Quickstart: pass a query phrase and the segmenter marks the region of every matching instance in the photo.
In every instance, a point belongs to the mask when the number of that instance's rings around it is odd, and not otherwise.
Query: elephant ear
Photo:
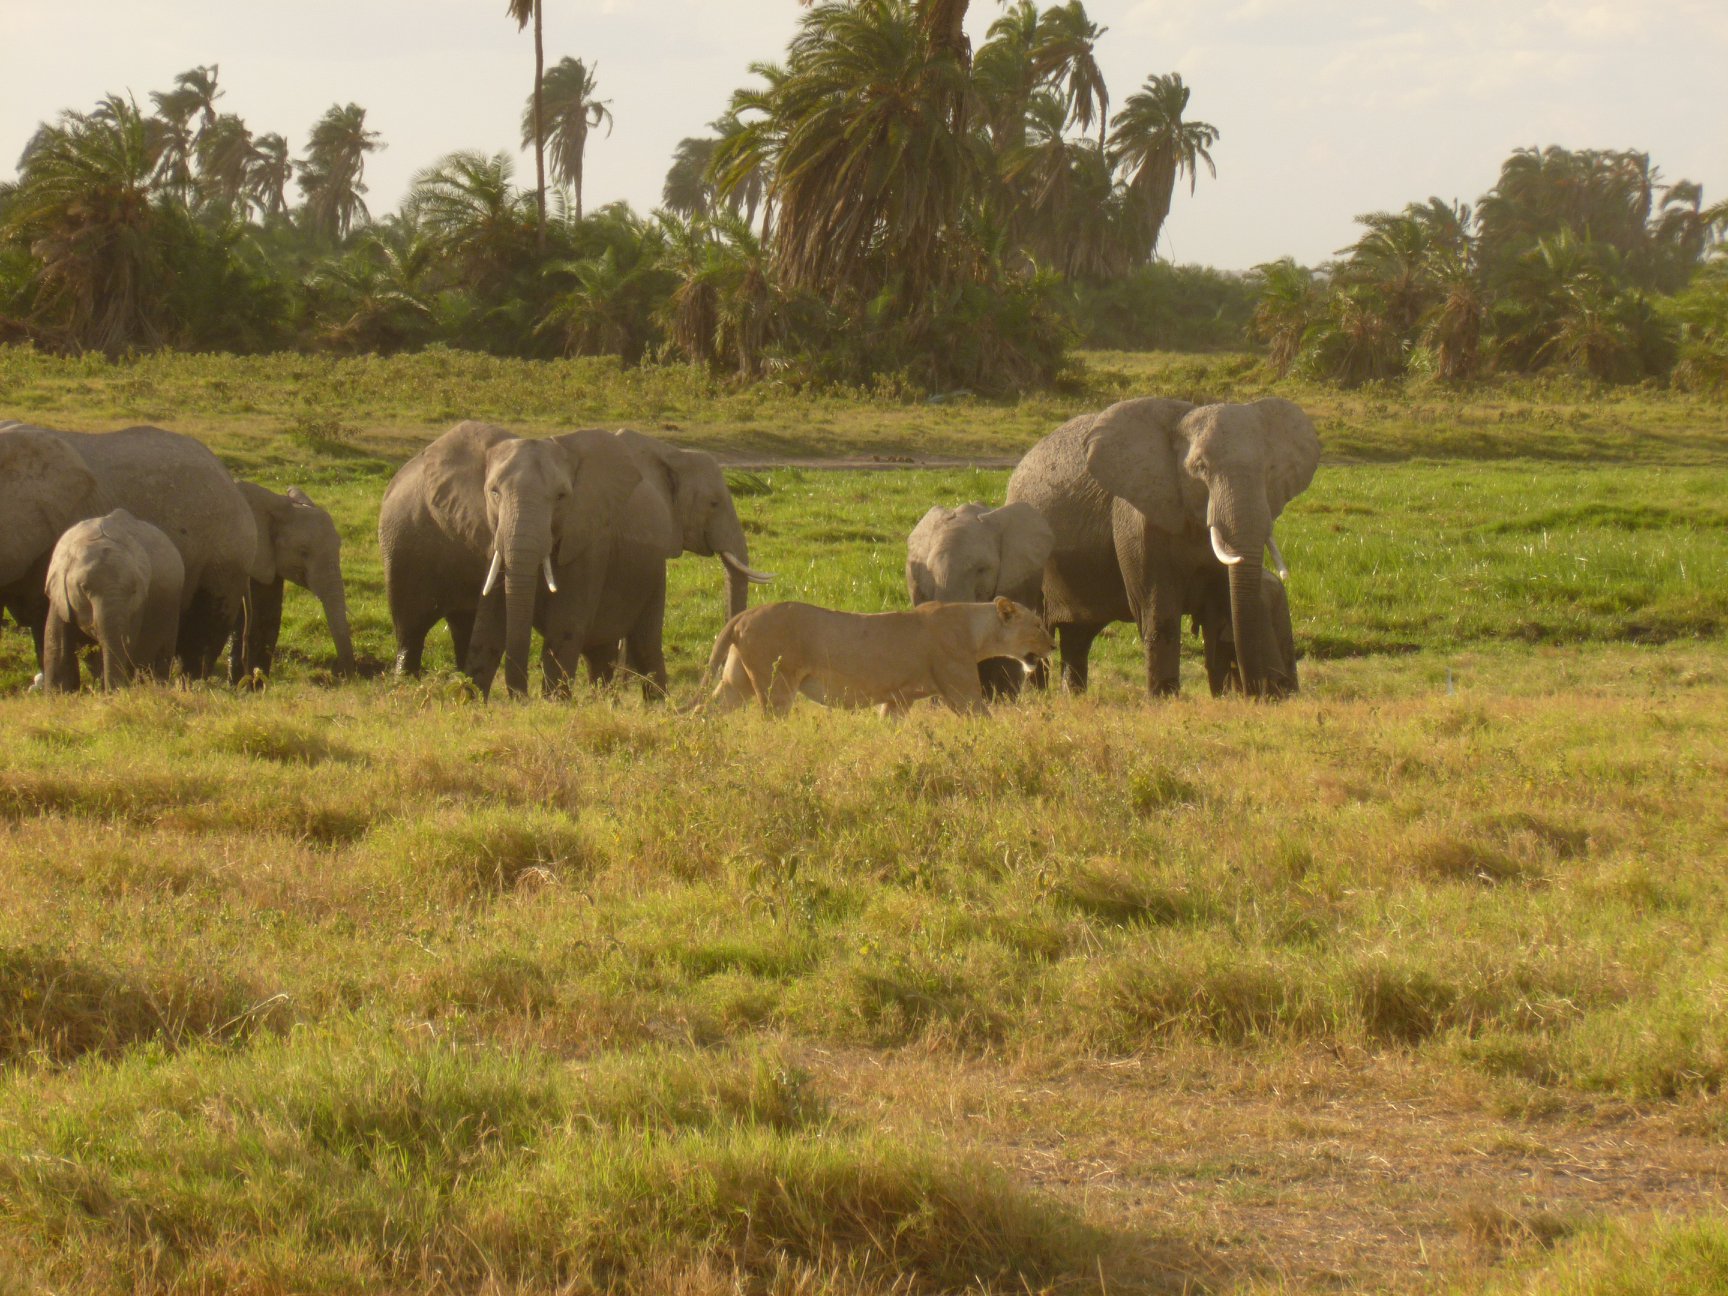
[[[0,586],[22,579],[36,560],[50,552],[61,534],[74,523],[99,513],[97,481],[78,452],[50,431],[16,423],[0,432],[0,515],[7,519],[0,529]]]
[[[1313,423],[1301,408],[1292,402],[1281,398],[1264,398],[1253,403],[1266,434],[1267,493],[1271,515],[1275,519],[1287,504],[1309,486],[1319,463],[1321,446]]]
[[[1055,545],[1054,532],[1036,508],[1027,502],[1004,505],[980,516],[981,522],[992,529],[999,539],[1000,562],[997,585],[999,591],[1011,594],[1041,583],[1043,570]]]
[[[451,428],[422,451],[426,506],[445,533],[478,551],[491,549],[492,533],[485,506],[485,487],[488,452],[497,444],[514,439],[512,434],[499,427],[466,420]]]
[[[1127,501],[1156,526],[1174,532],[1193,509],[1185,500],[1177,431],[1181,419],[1195,407],[1189,403],[1165,398],[1143,398],[1118,403],[1097,416],[1084,441],[1088,471],[1106,491]]]
[[[915,607],[934,598],[934,582],[930,575],[928,559],[942,529],[956,516],[959,511],[941,506],[932,506],[908,535],[907,547],[906,576],[908,595]]]
[[[625,525],[627,504],[645,479],[626,444],[615,433],[596,430],[583,430],[554,438],[567,456],[573,479],[573,490],[560,515],[560,541],[555,561],[561,566],[596,551]]]

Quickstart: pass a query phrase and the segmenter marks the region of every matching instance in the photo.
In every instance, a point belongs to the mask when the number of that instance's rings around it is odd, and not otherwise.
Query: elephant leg
[[[81,679],[78,652],[79,635],[75,627],[51,610],[44,625],[44,649],[42,655],[43,688],[45,692],[75,692],[80,686]]]
[[[1227,692],[1241,690],[1240,674],[1237,667],[1233,641],[1226,637],[1216,626],[1202,626],[1203,651],[1210,690],[1213,697],[1221,697]]]
[[[645,702],[663,701],[668,695],[668,674],[664,657],[663,632],[665,605],[665,588],[663,580],[654,595],[650,597],[625,640],[626,666],[639,678]]]
[[[590,684],[599,687],[608,686],[613,682],[620,659],[620,643],[608,643],[602,646],[585,648],[582,654]]]
[[[1275,648],[1272,670],[1271,690],[1274,696],[1285,696],[1300,691],[1292,621],[1286,592],[1283,585],[1269,575],[1262,585]]]
[[[1104,627],[1100,624],[1070,623],[1058,626],[1062,676],[1065,687],[1072,693],[1084,693],[1088,687],[1089,673],[1089,653],[1093,642]]]
[[[177,649],[184,673],[191,679],[204,679],[210,675],[243,605],[243,595],[230,601],[218,592],[207,588],[199,588],[181,615]]]
[[[474,626],[475,611],[467,609],[448,611],[445,618],[452,645],[453,659],[459,669],[466,660]]]
[[[983,694],[989,701],[1012,701],[1018,697],[1027,673],[1021,662],[1013,658],[992,658],[978,663],[977,671]]]
[[[461,667],[484,696],[488,696],[504,654],[506,605],[502,590],[495,590],[484,599],[475,613],[467,650]]]
[[[256,671],[268,675],[272,669],[274,653],[279,639],[284,591],[284,581],[278,579],[270,584],[252,582],[248,597],[250,608],[246,621],[246,643],[242,669],[247,676]]]

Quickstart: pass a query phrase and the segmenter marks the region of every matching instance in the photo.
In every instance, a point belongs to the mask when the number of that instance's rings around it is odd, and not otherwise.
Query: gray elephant
[[[750,568],[748,542],[719,461],[706,452],[678,448],[629,429],[614,434],[629,453],[642,479],[619,517],[605,583],[582,651],[592,680],[605,683],[613,677],[622,643],[628,668],[642,679],[645,696],[664,696],[667,682],[662,643],[666,561],[688,553],[719,559],[726,574],[726,621],[747,607],[749,584],[769,582],[771,575]],[[547,662],[548,686],[561,686],[555,661]]]
[[[567,676],[582,652],[605,579],[616,517],[642,480],[628,449],[610,432],[578,432],[547,440],[527,440],[490,425],[464,421],[449,430],[403,465],[386,488],[378,524],[388,600],[398,647],[397,671],[418,674],[426,636],[440,619],[448,623],[458,664],[487,693],[501,661],[511,695],[526,694],[532,631],[538,621],[557,672]]]
[[[995,507],[975,502],[954,508],[932,507],[908,536],[906,571],[908,593],[914,606],[929,602],[988,602],[1003,596],[1041,613],[1043,608],[1042,577],[1056,538],[1037,510],[1025,502]],[[979,677],[986,696],[993,700],[1017,695],[1026,672],[1021,662],[1013,659],[992,659],[979,663]]]
[[[269,674],[280,633],[285,581],[303,587],[319,599],[336,649],[336,673],[345,676],[354,674],[355,666],[340,559],[341,539],[332,517],[296,486],[281,495],[250,482],[239,480],[235,483],[252,511],[257,537],[246,602],[232,629],[230,644],[230,679],[236,682],[256,671]]]
[[[174,654],[185,571],[179,552],[164,532],[119,508],[103,517],[76,523],[61,534],[52,551],[44,583],[48,609],[44,628],[43,685],[47,691],[76,691],[81,683],[77,650],[81,643],[91,639],[101,648],[103,689],[111,690],[132,680],[140,670],[167,680]]]
[[[1085,688],[1091,641],[1110,622],[1128,620],[1138,624],[1145,644],[1148,687],[1155,696],[1178,691],[1181,618],[1216,605],[1221,577],[1241,687],[1252,697],[1279,696],[1295,686],[1278,667],[1277,635],[1263,591],[1264,549],[1282,569],[1272,526],[1286,505],[1311,483],[1321,448],[1310,419],[1294,403],[1280,399],[1197,407],[1175,399],[1134,399],[1070,421],[1032,447],[1012,475],[1006,497],[1036,506],[1057,538],[1044,578],[1045,612],[1059,632],[1064,677],[1071,689]]]
[[[196,439],[148,426],[101,434],[75,433],[14,424],[0,429],[0,603],[32,631],[40,658],[48,608],[42,589],[48,558],[59,535],[71,524],[121,508],[163,530],[180,553],[186,572],[176,650],[186,675],[200,679],[209,673],[244,602],[257,534],[251,511],[222,463]]]

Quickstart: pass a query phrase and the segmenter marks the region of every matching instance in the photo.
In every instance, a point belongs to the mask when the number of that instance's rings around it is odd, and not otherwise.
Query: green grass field
[[[1287,392],[1315,409],[1328,461],[1282,522],[1305,692],[1278,707],[1209,699],[1191,663],[1180,702],[1146,704],[1130,628],[1102,643],[1090,697],[1036,697],[980,721],[921,711],[902,723],[802,707],[787,721],[685,718],[620,692],[570,703],[479,706],[456,687],[442,638],[427,679],[327,686],[331,655],[310,596],[290,594],[283,670],[261,696],[208,687],[54,699],[21,694],[31,668],[23,635],[0,635],[0,1291],[903,1292],[1717,1292],[1727,1286],[1728,858],[1728,430],[1721,409],[1651,391]],[[725,390],[690,376],[432,357],[365,363],[174,358],[118,367],[0,352],[0,415],[99,429],[146,418],[204,434],[234,467],[274,486],[302,483],[342,524],[357,650],[376,669],[392,654],[374,532],[377,500],[393,466],[453,417],[475,413],[529,429],[623,421],[729,454],[1010,456],[1066,416],[1129,391],[1253,396],[1260,380],[1236,359],[1097,356],[1072,393],[1007,406]],[[903,605],[903,536],[930,503],[1001,498],[1001,468],[830,472],[806,466],[734,474],[757,565],[779,573],[772,594],[867,610]],[[692,697],[723,598],[713,563],[677,562],[667,641],[677,694]]]

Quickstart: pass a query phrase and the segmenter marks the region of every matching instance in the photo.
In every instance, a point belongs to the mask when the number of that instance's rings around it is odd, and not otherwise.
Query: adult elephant
[[[1037,509],[1023,502],[994,507],[976,502],[953,508],[935,506],[926,513],[908,537],[905,573],[909,597],[915,607],[927,602],[988,602],[1004,596],[1035,611],[1043,612],[1042,575],[1056,537]],[[978,664],[980,682],[988,699],[1017,696],[1026,670],[1016,659],[990,659]]]
[[[1263,550],[1282,568],[1272,526],[1286,505],[1308,485],[1319,462],[1320,444],[1310,419],[1294,403],[1273,397],[1247,404],[1194,405],[1168,398],[1130,400],[1070,421],[1032,447],[1011,476],[1006,498],[1037,507],[1057,537],[1044,577],[1045,614],[1059,631],[1064,678],[1073,690],[1086,687],[1090,643],[1108,623],[1126,620],[1138,624],[1145,646],[1148,687],[1155,696],[1178,692],[1181,619],[1214,597],[1222,570],[1236,663],[1244,691],[1254,697],[1283,695],[1295,684],[1281,672],[1275,631],[1263,589]]]
[[[281,495],[244,479],[235,482],[252,513],[257,536],[245,607],[233,627],[230,642],[230,679],[236,682],[255,671],[269,675],[279,638],[285,581],[306,589],[319,599],[336,651],[336,674],[352,676],[355,664],[340,561],[341,539],[331,515],[296,486]]]
[[[386,488],[378,523],[388,600],[398,647],[397,672],[418,674],[427,635],[440,619],[448,622],[458,664],[486,693],[502,660],[509,693],[526,694],[531,638],[536,619],[546,626],[553,596],[561,600],[545,645],[564,673],[577,661],[605,579],[614,519],[642,479],[628,451],[611,432],[580,432],[545,440],[527,440],[493,426],[470,421],[457,424],[404,464]]]
[[[46,570],[47,557],[60,533],[74,522],[122,508],[165,532],[181,555],[185,577],[176,653],[187,676],[200,679],[209,673],[244,602],[257,534],[251,512],[226,469],[209,449],[193,438],[146,425],[97,435],[14,424],[0,428],[0,519],[0,597],[12,614],[31,627],[40,659],[47,604],[17,586]]]
[[[722,624],[747,607],[749,584],[769,582],[771,575],[750,568],[748,542],[719,461],[706,452],[679,448],[637,432],[622,429],[614,434],[640,473],[642,479],[618,517],[606,579],[582,647],[591,680],[609,682],[615,671],[622,643],[628,668],[642,679],[645,696],[664,696],[667,681],[662,639],[665,599],[665,563],[686,553],[719,559],[726,576],[726,603]],[[563,684],[557,657],[546,662],[549,687]]]

